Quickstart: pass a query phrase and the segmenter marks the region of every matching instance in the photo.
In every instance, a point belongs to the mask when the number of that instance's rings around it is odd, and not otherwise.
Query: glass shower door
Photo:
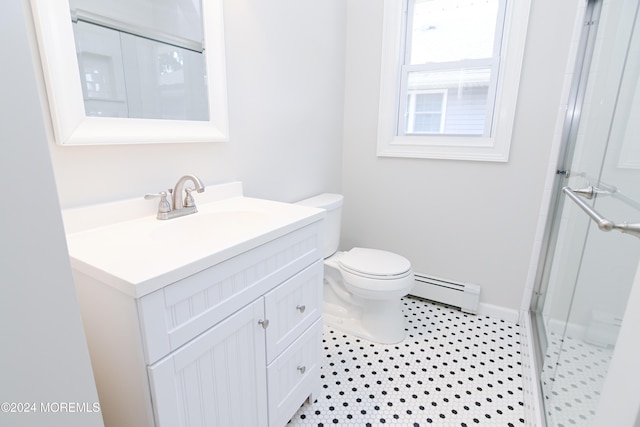
[[[579,109],[581,114],[566,178],[562,181],[563,192],[559,192],[559,207],[555,220],[558,225],[551,258],[547,263],[538,306],[534,308],[543,349],[541,380],[547,423],[552,426],[588,426],[596,411],[618,335],[627,307],[627,301],[636,277],[640,255],[640,27],[638,21],[638,0],[604,2],[583,102]]]

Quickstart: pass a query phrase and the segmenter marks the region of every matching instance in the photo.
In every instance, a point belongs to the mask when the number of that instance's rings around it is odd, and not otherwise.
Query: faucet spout
[[[195,189],[198,193],[202,193],[204,191],[205,187],[201,180],[195,175],[190,174],[184,176],[179,179],[174,188],[172,192],[172,210],[181,209],[184,207],[183,198],[182,194],[184,190],[184,186],[187,181],[191,181],[195,185]]]

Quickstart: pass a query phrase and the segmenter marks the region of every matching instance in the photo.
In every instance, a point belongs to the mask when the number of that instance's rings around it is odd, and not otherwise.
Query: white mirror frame
[[[41,57],[46,89],[56,143],[64,145],[142,144],[151,143],[217,142],[228,141],[228,119],[223,17],[223,0],[207,0],[202,2],[204,27],[205,57],[208,82],[209,121],[200,121],[86,117],[68,0],[31,0],[31,4]]]

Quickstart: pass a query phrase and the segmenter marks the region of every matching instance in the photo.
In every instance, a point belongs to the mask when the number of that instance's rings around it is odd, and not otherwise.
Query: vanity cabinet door
[[[258,323],[264,316],[263,300],[259,299],[221,322],[178,350],[148,368],[156,423],[156,427],[203,427],[234,426],[259,427],[267,425],[265,338],[263,327]]]

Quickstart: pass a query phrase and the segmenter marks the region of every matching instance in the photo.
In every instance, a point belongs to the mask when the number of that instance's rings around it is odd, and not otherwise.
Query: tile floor
[[[381,345],[357,338],[325,326],[323,335],[324,357],[321,370],[323,389],[316,403],[303,405],[287,426],[379,426],[383,425],[408,427],[437,426],[525,426],[518,325],[483,316],[469,315],[445,306],[408,296],[404,301],[408,327],[407,339],[396,345]]]
[[[541,377],[548,421],[550,425],[560,427],[590,425],[596,410],[598,401],[613,353],[613,348],[602,347],[588,343],[579,338],[568,336],[564,337],[551,333],[548,338],[548,346]]]

